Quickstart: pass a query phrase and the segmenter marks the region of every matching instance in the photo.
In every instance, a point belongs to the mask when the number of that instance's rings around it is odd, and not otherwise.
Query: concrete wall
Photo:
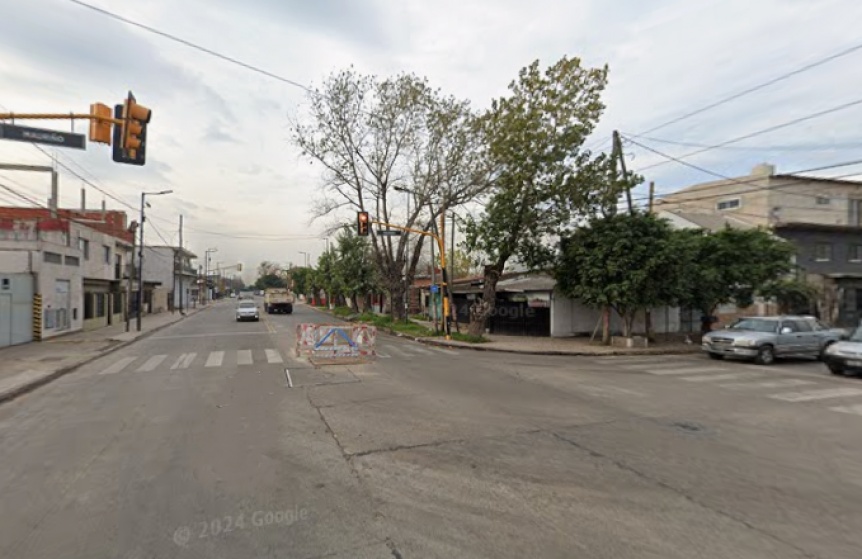
[[[774,214],[777,222],[799,222],[832,225],[848,225],[857,226],[862,225],[862,215],[859,211],[859,202],[862,198],[862,185],[799,180],[775,177],[770,179],[769,184],[774,187],[770,192],[770,207],[775,209]]]
[[[695,186],[667,196],[655,205],[655,211],[666,211],[675,210],[696,213],[718,213],[731,216],[736,216],[745,221],[757,225],[768,226],[771,207],[769,191],[765,190],[770,180],[768,176],[738,178],[741,183],[732,181],[716,181]],[[740,204],[739,208],[718,210],[719,203],[739,198]]]
[[[597,335],[601,335],[601,310],[588,307],[577,301],[561,295],[553,292],[551,307],[551,337],[563,337],[583,335],[591,335],[598,328]],[[675,333],[680,332],[680,319],[679,308],[660,308],[652,310],[652,330],[654,334]],[[611,330],[618,333],[622,333],[624,323],[617,313],[612,312],[611,319]],[[639,314],[635,321],[633,328],[636,333],[644,333],[645,327],[643,315]]]
[[[779,227],[774,230],[776,234],[792,243],[796,248],[796,264],[804,269],[806,273],[827,274],[862,274],[862,259],[856,259],[855,246],[862,246],[862,235],[853,231],[828,231],[785,229]],[[816,248],[819,243],[831,245],[832,258],[828,261],[818,260],[816,256]]]

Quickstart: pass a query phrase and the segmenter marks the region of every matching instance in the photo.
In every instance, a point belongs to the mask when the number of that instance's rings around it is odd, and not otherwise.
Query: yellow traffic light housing
[[[100,103],[95,103],[90,105],[90,114],[91,116],[89,130],[89,139],[91,142],[102,143],[110,145],[112,137],[112,112],[109,106]]]
[[[147,125],[150,121],[152,114],[150,109],[137,103],[133,94],[130,91],[123,105],[116,105],[115,110],[115,117],[123,121],[121,125],[116,126],[114,132],[114,150],[113,157],[114,161],[144,166],[146,153],[146,137]]]
[[[357,212],[357,232],[358,236],[369,236],[370,218],[368,212]]]

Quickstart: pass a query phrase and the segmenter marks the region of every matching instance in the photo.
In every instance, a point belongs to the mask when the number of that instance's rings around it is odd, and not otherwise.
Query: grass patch
[[[344,306],[340,306],[332,310],[333,314],[338,317],[345,317],[350,315],[354,313],[351,308]]]
[[[393,321],[390,315],[383,315],[365,312],[357,316],[355,320],[373,325],[379,328],[383,328],[410,335],[420,337],[433,336],[433,332],[423,326],[410,321],[407,322]]]

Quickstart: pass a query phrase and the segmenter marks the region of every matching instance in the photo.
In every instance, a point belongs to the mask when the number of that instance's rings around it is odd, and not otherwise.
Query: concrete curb
[[[190,315],[186,315],[174,321],[163,324],[145,332],[141,333],[141,335],[132,340],[120,342],[78,362],[66,366],[56,370],[48,374],[1,393],[0,394],[0,404],[6,403],[32,391],[76,370],[81,367],[96,360],[133,344],[148,337],[154,333],[178,323],[211,307],[211,306],[199,310]]]
[[[479,351],[532,355],[569,356],[592,356],[596,357],[607,356],[651,356],[696,354],[700,352],[700,345],[695,345],[690,349],[661,349],[657,350],[641,349],[629,350],[613,349],[605,351],[573,350],[569,351],[561,350],[533,350],[490,347],[481,343],[474,344],[460,343],[453,343],[434,338],[419,337],[386,328],[378,327],[378,331],[397,337],[409,339],[427,345]],[[330,311],[314,307],[308,306],[316,311],[335,317]],[[340,319],[346,322],[352,322],[345,319]]]

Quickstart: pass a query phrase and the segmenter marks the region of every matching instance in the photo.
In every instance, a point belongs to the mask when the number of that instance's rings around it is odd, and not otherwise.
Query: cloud
[[[239,143],[236,137],[225,130],[225,127],[216,122],[212,122],[205,132],[202,138],[204,141],[215,142],[235,143]]]

